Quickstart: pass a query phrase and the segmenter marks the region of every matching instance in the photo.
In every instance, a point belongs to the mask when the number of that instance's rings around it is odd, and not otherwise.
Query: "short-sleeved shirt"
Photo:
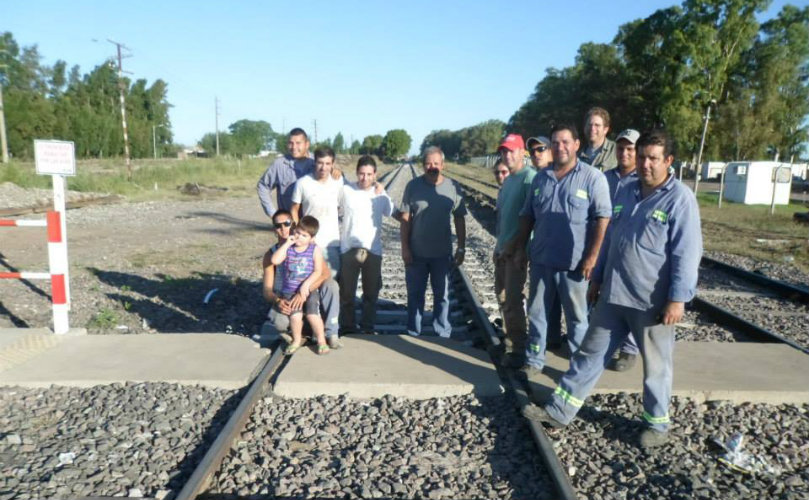
[[[319,223],[319,229],[314,241],[322,248],[333,247],[338,247],[340,243],[339,212],[338,208],[340,191],[343,184],[343,179],[336,180],[329,176],[324,182],[320,182],[311,174],[300,178],[293,189],[292,202],[301,204],[300,217],[308,215],[316,218]]]
[[[288,248],[282,271],[283,273],[282,294],[288,296],[297,292],[301,284],[312,275],[315,269],[314,254],[318,250],[316,244],[310,243],[305,249],[299,252],[293,245]]]
[[[609,218],[611,214],[611,203],[607,181],[601,172],[585,163],[578,161],[575,167],[561,179],[557,179],[552,165],[541,170],[536,174],[520,215],[531,216],[534,220],[533,236],[530,254],[531,262],[561,270],[575,270],[579,265],[589,239],[589,229],[597,218]]]
[[[497,240],[495,251],[500,253],[507,242],[517,235],[519,227],[519,215],[532,184],[534,178],[537,173],[533,166],[525,166],[519,172],[509,175],[505,180],[498,194],[497,200],[496,227]]]
[[[436,258],[452,255],[451,229],[450,222],[451,217],[462,217],[466,215],[466,208],[459,188],[454,181],[445,177],[441,183],[435,185],[426,180],[423,175],[410,181],[405,188],[402,200],[399,208],[400,212],[409,213],[411,222],[410,247],[414,256],[425,258]]]
[[[604,173],[608,183],[611,200],[614,200],[617,193],[620,188],[634,181],[638,180],[637,170],[634,170],[625,176],[621,176],[620,172],[620,168],[615,168],[605,171]]]
[[[341,187],[339,203],[343,215],[340,238],[341,253],[344,253],[353,248],[363,248],[376,255],[382,256],[382,249],[381,234],[383,217],[392,215],[393,207],[391,199],[385,191],[376,195],[376,189],[374,185],[366,189],[360,189],[356,183],[348,183]]]
[[[611,221],[604,244],[607,249],[606,257],[600,259],[592,280],[602,283],[601,294],[608,303],[644,310],[663,307],[667,301],[686,302],[691,300],[696,292],[699,265],[703,250],[698,206],[693,192],[671,175],[668,180],[646,198],[642,198],[640,181],[633,182],[620,189],[616,197]]]
[[[272,216],[277,209],[291,210],[293,189],[297,180],[303,176],[313,172],[315,163],[312,158],[295,159],[287,154],[274,160],[259,180],[257,184],[257,191],[263,210],[268,216]],[[272,191],[274,187],[278,187],[277,206],[272,199]]]
[[[578,156],[579,160],[592,166],[600,171],[605,172],[617,166],[617,159],[615,153],[616,143],[606,138],[604,142],[600,147],[593,149],[589,145],[580,149]]]

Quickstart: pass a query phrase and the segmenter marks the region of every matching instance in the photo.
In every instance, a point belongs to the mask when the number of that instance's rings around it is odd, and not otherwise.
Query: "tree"
[[[349,153],[350,154],[355,155],[360,153],[362,146],[358,140],[354,140],[351,145],[348,151]]]
[[[412,140],[408,133],[403,129],[394,129],[388,131],[382,141],[381,148],[381,152],[382,156],[393,159],[397,159],[407,154],[410,148]]]
[[[262,150],[269,149],[275,135],[269,122],[261,120],[256,121],[243,119],[230,124],[228,128],[231,139],[230,148],[227,153],[238,155],[256,155]],[[220,151],[221,149],[221,134],[220,136]]]
[[[337,154],[342,154],[346,152],[345,141],[343,136],[339,131],[334,138],[332,142],[332,147]]]
[[[380,151],[383,139],[383,136],[379,135],[372,135],[364,137],[360,151],[363,154],[380,154]]]

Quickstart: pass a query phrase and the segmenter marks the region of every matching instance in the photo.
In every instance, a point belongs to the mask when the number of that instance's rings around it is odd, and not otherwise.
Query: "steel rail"
[[[770,343],[784,343],[809,355],[809,348],[803,346],[793,341],[760,326],[748,321],[733,313],[719,306],[699,297],[695,297],[691,303],[694,308],[707,314],[720,324],[730,326],[737,329],[747,336],[760,341]]]
[[[516,380],[512,371],[505,368],[498,363],[497,347],[501,343],[475,293],[470,280],[464,270],[460,268],[455,269],[462,286],[462,290],[472,307],[474,315],[473,320],[484,333],[484,338],[487,344],[487,349],[494,365],[502,380],[506,382],[507,388],[513,391],[518,402],[520,412],[526,406],[531,404],[529,396]],[[564,500],[577,500],[577,496],[570,478],[555,451],[552,443],[541,423],[526,419],[544,465],[556,489],[557,498]]]
[[[702,265],[711,268],[715,268],[732,275],[749,281],[773,291],[782,297],[787,299],[805,304],[809,304],[809,288],[802,287],[771,278],[763,275],[740,268],[712,258],[703,256],[702,259]]]
[[[235,410],[184,486],[174,500],[193,500],[207,487],[212,475],[218,470],[222,461],[230,450],[235,439],[240,435],[256,404],[265,391],[268,382],[281,364],[285,357],[281,348],[277,347],[253,382]]]

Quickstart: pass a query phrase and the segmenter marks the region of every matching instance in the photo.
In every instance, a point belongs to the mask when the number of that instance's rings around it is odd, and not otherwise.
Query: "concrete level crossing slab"
[[[276,395],[292,398],[305,398],[321,395],[335,396],[345,394],[355,398],[373,398],[389,395],[414,399],[425,399],[473,393],[480,396],[502,394],[501,382],[487,352],[472,348],[454,340],[435,337],[412,337],[405,335],[357,335],[342,338],[344,347],[319,357],[309,346],[300,349],[294,354],[280,374],[274,388]]]
[[[785,344],[741,342],[676,342],[674,354],[673,395],[692,398],[698,401],[728,400],[736,404],[747,402],[777,404],[785,403],[800,404],[809,402],[809,356]],[[624,372],[605,370],[593,393],[642,393],[643,361],[639,358],[632,370]],[[549,351],[546,366],[543,374],[531,380],[534,398],[538,403],[547,400],[557,383],[569,366],[568,358]]]
[[[8,335],[16,335],[17,341],[0,346],[0,386],[46,387],[53,385],[84,387],[106,384],[130,382],[163,382],[231,389],[241,388],[250,382],[270,353],[248,338],[233,335],[219,334],[169,334],[50,336],[32,341],[34,333],[22,331]]]

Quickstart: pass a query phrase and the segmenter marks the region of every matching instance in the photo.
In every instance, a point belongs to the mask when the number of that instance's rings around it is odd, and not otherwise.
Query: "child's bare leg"
[[[326,345],[324,330],[324,325],[322,319],[319,314],[307,314],[306,317],[316,339],[318,345]]]
[[[292,335],[293,340],[291,345],[296,346],[301,345],[302,341],[303,317],[302,312],[296,312],[289,315],[290,327]]]

